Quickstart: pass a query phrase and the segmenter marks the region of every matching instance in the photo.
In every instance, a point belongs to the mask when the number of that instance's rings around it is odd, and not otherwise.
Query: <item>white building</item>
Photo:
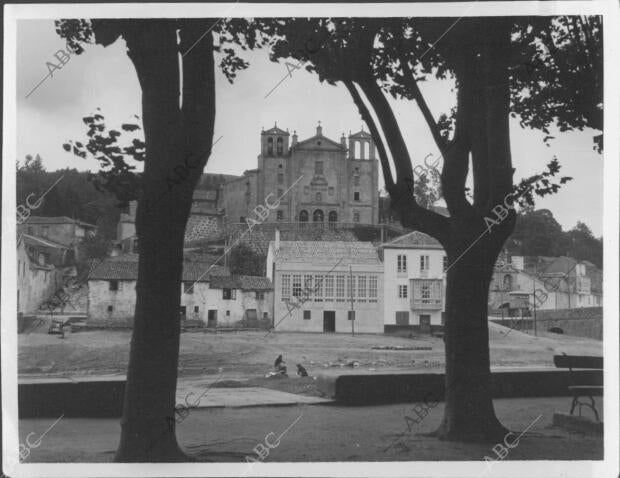
[[[267,274],[274,284],[274,323],[276,331],[352,333],[353,326],[356,333],[383,333],[382,309],[383,268],[375,248],[370,242],[323,241],[280,241],[279,231],[276,231],[276,239],[269,244],[267,259]]]
[[[442,314],[445,306],[445,273],[447,256],[439,242],[429,236],[418,231],[414,231],[383,245],[384,284],[383,293],[385,333],[406,331],[424,334],[442,330],[443,324]]]
[[[228,270],[224,267],[206,262],[194,262],[184,261],[181,291],[181,321],[192,320],[202,321],[207,327],[255,327],[259,325],[269,326],[273,320],[271,314],[273,295],[271,283],[266,277],[242,276],[231,276]],[[132,326],[135,309],[138,268],[138,254],[127,254],[106,259],[94,268],[89,274],[88,317],[87,321],[91,325],[110,325]]]

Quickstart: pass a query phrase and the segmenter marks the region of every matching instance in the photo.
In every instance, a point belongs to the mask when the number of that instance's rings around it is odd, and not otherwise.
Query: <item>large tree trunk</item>
[[[449,268],[447,272],[446,317],[444,330],[446,362],[445,409],[443,420],[435,435],[448,440],[499,442],[507,431],[496,418],[492,401],[488,327],[488,291],[498,250],[503,243],[485,234],[474,244],[478,235],[469,235],[467,230],[454,231],[454,245],[447,250]]]
[[[135,66],[142,89],[143,117],[146,147],[146,156],[142,194],[138,203],[136,227],[140,249],[137,295],[123,412],[121,438],[114,461],[125,462],[160,462],[187,461],[188,457],[178,447],[175,432],[175,401],[180,335],[180,303],[183,257],[184,234],[192,203],[192,193],[210,153],[215,112],[214,101],[214,71],[211,33],[206,35],[183,62],[183,110],[179,106],[180,93],[177,33],[178,23],[172,20],[147,20],[134,23],[131,29],[123,34],[127,42],[129,55]],[[181,29],[182,45],[197,38],[200,22],[188,20]]]
[[[345,78],[345,83],[364,120],[368,123],[376,143],[383,142],[373,118],[353,84],[357,83],[372,106],[382,130],[388,147],[394,161],[398,179],[393,182],[389,167],[382,158],[386,186],[391,196],[391,207],[396,210],[404,226],[413,228],[435,237],[445,248],[449,261],[447,276],[445,332],[446,350],[446,374],[445,415],[436,435],[443,439],[469,441],[500,441],[507,431],[496,418],[492,403],[488,327],[488,290],[495,262],[505,241],[514,228],[515,218],[514,210],[503,209],[506,196],[512,192],[512,169],[508,121],[509,115],[508,62],[510,51],[510,19],[461,19],[442,41],[443,51],[457,78],[458,92],[454,137],[450,142],[443,139],[418,88],[406,58],[402,58],[403,76],[411,78],[412,97],[416,99],[443,155],[442,190],[451,218],[445,218],[423,208],[412,197],[413,176],[410,157],[391,108],[372,74],[364,70],[353,79]],[[469,172],[470,156],[474,183],[474,198],[473,205],[466,197],[465,189]],[[486,216],[494,221],[492,231],[487,230]]]

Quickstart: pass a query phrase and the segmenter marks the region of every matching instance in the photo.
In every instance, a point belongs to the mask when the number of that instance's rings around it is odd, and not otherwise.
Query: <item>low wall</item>
[[[443,373],[426,373],[422,374],[404,373],[392,374],[368,374],[329,376],[325,375],[317,377],[317,386],[326,396],[346,405],[368,405],[410,402],[422,402],[426,398],[442,401],[445,393],[445,377]],[[570,383],[568,371],[551,369],[545,370],[492,372],[492,398],[542,397],[549,396],[571,396],[568,387]],[[602,383],[603,375],[601,370],[582,370],[574,372],[577,381],[585,383]]]
[[[547,331],[553,327],[558,327],[567,335],[591,338],[598,340],[602,340],[603,334],[603,307],[591,307],[589,308],[561,309],[555,310],[541,310],[536,312],[536,326],[538,331]],[[534,326],[534,317],[522,318],[489,319],[496,323],[519,330],[525,330],[532,331]]]
[[[430,325],[430,333],[422,333],[420,325],[403,325],[385,324],[384,327],[384,334],[393,336],[406,337],[428,335],[440,334],[443,333],[444,327],[443,325]]]

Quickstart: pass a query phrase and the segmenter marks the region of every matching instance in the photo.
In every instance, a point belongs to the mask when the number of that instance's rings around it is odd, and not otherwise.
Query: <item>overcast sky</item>
[[[26,154],[40,154],[47,170],[69,167],[85,170],[97,170],[99,164],[94,160],[83,160],[64,151],[61,144],[70,139],[84,140],[86,131],[81,119],[100,106],[109,126],[117,128],[136,114],[141,115],[139,86],[133,65],[125,53],[125,43],[121,40],[108,47],[88,45],[84,54],[72,57],[62,70],[57,70],[26,99],[28,92],[48,74],[46,61],[57,63],[53,55],[59,49],[64,48],[64,42],[55,32],[53,20],[27,20],[18,22],[17,79],[17,159],[22,160]],[[222,137],[215,146],[205,172],[236,174],[257,167],[261,127],[269,128],[276,122],[281,129],[297,130],[300,141],[314,135],[317,121],[321,120],[324,135],[338,142],[342,133],[357,132],[362,128],[362,121],[344,86],[321,85],[316,77],[301,69],[293,71],[290,79],[285,65],[270,62],[265,51],[243,52],[251,67],[240,73],[232,86],[221,73],[217,74],[217,94],[215,138]],[[511,124],[511,144],[516,182],[543,169],[554,154],[559,158],[563,174],[575,178],[554,195],[537,199],[537,208],[549,208],[565,230],[572,228],[579,220],[585,222],[598,237],[602,233],[603,189],[603,158],[592,150],[592,131],[557,133],[550,147],[544,146],[541,132],[522,129],[514,120]],[[428,153],[439,156],[426,126],[414,102],[391,100],[415,164],[421,164]],[[435,117],[451,108],[456,101],[451,82],[429,81],[422,85],[422,91]],[[268,92],[285,77],[280,86],[265,99]]]

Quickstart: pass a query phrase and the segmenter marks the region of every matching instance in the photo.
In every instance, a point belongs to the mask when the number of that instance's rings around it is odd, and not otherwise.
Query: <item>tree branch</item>
[[[407,84],[410,88],[416,102],[417,103],[430,130],[434,140],[438,148],[441,152],[443,154],[447,146],[447,141],[442,136],[439,128],[420,90],[416,79],[413,72],[409,66],[407,59],[401,54],[400,61],[404,76]]]

